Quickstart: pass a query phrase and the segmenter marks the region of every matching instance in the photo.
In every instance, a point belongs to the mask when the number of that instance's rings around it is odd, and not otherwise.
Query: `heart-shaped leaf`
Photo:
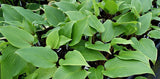
[[[65,56],[65,60],[62,59],[59,61],[60,65],[65,65],[78,66],[89,66],[82,54],[78,51],[74,50],[75,51],[69,51]]]
[[[160,30],[153,30],[149,32],[148,36],[152,38],[159,39],[160,39]]]
[[[126,60],[138,60],[143,62],[147,64],[149,64],[149,58],[142,53],[143,52],[135,51],[121,51],[118,56],[118,58]]]
[[[116,57],[117,58],[114,58],[110,60],[105,63],[105,69],[107,70],[103,71],[103,74],[106,76],[112,77],[110,78],[125,77],[133,75],[137,75],[140,74],[149,73],[154,75],[154,73],[150,67],[149,65],[139,61],[131,60],[127,61],[129,60],[125,61],[127,60],[122,60]]]
[[[83,70],[82,71],[81,66],[60,66],[55,73],[53,79],[85,79],[89,73],[90,72],[85,71],[87,70]]]
[[[81,42],[74,46],[71,47],[74,49],[80,51],[80,52],[87,61],[93,61],[102,60],[106,60],[106,58],[102,55],[104,54],[102,54],[98,51],[86,48],[85,47],[85,41],[81,41]]]
[[[155,46],[153,41],[149,39],[143,38],[142,39],[138,41],[136,38],[133,38],[131,39],[133,43],[132,45],[131,43],[132,47],[141,52],[148,57],[149,57],[150,60],[155,64],[157,57],[157,50]]]

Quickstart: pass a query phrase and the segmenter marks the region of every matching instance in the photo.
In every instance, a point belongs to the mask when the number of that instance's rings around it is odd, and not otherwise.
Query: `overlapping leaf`
[[[17,56],[18,55],[26,61],[32,64],[37,67],[46,68],[50,68],[54,67],[58,59],[58,57],[56,53],[57,52],[55,52],[52,50],[48,48],[42,47],[31,47],[29,48],[23,48],[16,51]]]

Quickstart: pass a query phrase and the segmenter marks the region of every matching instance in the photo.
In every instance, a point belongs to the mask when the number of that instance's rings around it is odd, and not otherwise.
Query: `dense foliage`
[[[21,7],[2,4],[0,10],[0,64],[1,76],[0,74],[1,79],[66,79],[104,79],[111,78],[126,77],[134,75],[150,74],[155,75],[151,67],[155,65],[157,58],[157,49],[154,44],[153,39],[160,39],[160,28],[157,23],[152,24],[152,21],[160,21],[159,14],[160,16],[160,8],[156,8],[160,6],[160,0],[155,1],[151,0],[105,0],[101,1],[95,0],[63,0],[59,1],[52,1],[47,5],[42,5],[34,3],[27,4],[25,8]],[[144,78],[145,77],[138,77],[135,79]]]

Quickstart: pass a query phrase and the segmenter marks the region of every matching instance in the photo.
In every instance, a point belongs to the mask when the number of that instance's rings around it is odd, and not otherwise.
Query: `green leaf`
[[[82,36],[84,32],[84,31],[88,24],[88,20],[86,19],[89,17],[85,17],[87,18],[84,18],[76,22],[73,27],[72,34],[72,40],[70,44],[68,45],[72,46],[80,42]]]
[[[64,59],[60,59],[59,63],[61,64],[59,65],[63,65],[67,66],[65,65],[69,66],[67,65],[74,66],[89,66],[82,54],[78,51],[76,50],[72,51],[67,52],[66,56],[65,54],[65,61]]]
[[[55,28],[51,31],[53,32],[50,32],[46,40],[46,45],[51,47],[53,49],[57,49],[59,42],[59,28]]]
[[[125,44],[123,45],[128,44],[132,44],[134,43],[130,40],[128,40],[121,38],[115,38],[111,41],[111,45],[120,44]]]
[[[96,16],[92,15],[90,15],[88,19],[88,22],[91,27],[95,29],[99,32],[104,32],[105,30],[105,29],[103,25],[98,19]]]
[[[118,10],[118,6],[114,0],[105,0],[104,10],[107,12],[107,11],[111,14],[115,14]]]
[[[40,4],[36,3],[27,3],[26,6],[26,8],[32,10],[36,10],[40,8],[42,6]]]
[[[136,18],[132,12],[129,12],[119,17],[120,18],[116,21],[120,23],[122,22],[125,22],[136,21]]]
[[[77,21],[82,19],[86,17],[82,12],[78,11],[69,11],[65,12],[71,21]],[[78,16],[77,17],[77,15],[78,15]]]
[[[4,16],[5,21],[18,21],[22,22],[23,18],[12,6],[6,4],[2,4],[3,18]],[[14,17],[13,15],[14,13]]]
[[[59,34],[62,35],[67,36],[65,37],[71,38],[72,30],[72,28],[75,22],[71,21],[72,22],[67,22],[64,26],[63,25],[59,31]]]
[[[56,27],[58,23],[63,22],[65,20],[65,16],[63,12],[53,7],[45,5],[44,7],[45,11],[45,15],[47,19],[47,20],[49,23],[49,24],[54,26],[55,27]]]
[[[152,13],[148,13],[144,15],[139,18],[139,22],[141,23],[141,26],[139,26],[136,33],[137,35],[141,35],[146,32],[149,28],[151,23],[152,15]]]
[[[102,70],[103,72],[104,68],[102,65],[98,66],[96,70],[94,67],[92,67],[87,71],[92,72],[88,75],[89,79],[103,79],[103,75]]]
[[[160,0],[156,0],[158,1],[155,3],[159,4],[157,5],[160,6]]]
[[[22,24],[25,31],[26,31],[34,35],[36,31],[36,27],[33,25],[32,24],[32,23],[28,21],[25,19],[24,19]]]
[[[59,45],[62,46],[60,45],[65,45],[67,43],[73,39],[71,39],[66,37],[62,35],[59,37]]]
[[[132,6],[135,7],[136,11],[139,13],[141,13],[142,9],[142,5],[140,0],[132,0],[131,3]]]
[[[36,71],[25,78],[26,79],[48,79],[53,77],[55,72],[56,72],[57,68],[55,67],[51,68],[40,68],[36,70]]]
[[[0,32],[6,37],[9,42],[10,43],[14,46],[20,48],[30,47],[32,44],[34,40],[34,37],[32,35],[25,31],[16,27],[7,26],[5,27],[0,28]]]
[[[124,35],[130,35],[134,33],[137,31],[137,26],[140,25],[137,21],[130,21],[130,22],[120,22],[119,24],[118,22],[114,23],[115,26],[120,29],[120,32],[119,33],[117,31],[114,31],[117,32],[118,34],[120,34],[124,32]],[[120,33],[120,32],[122,32]]]
[[[142,74],[149,73],[154,75],[154,73],[150,67],[149,65],[139,61],[132,60],[128,61],[122,60],[116,57],[117,58],[114,58],[110,60],[105,63],[105,69],[107,70],[103,71],[103,74],[106,76],[108,76],[112,78],[123,77],[127,77],[133,75],[137,75]]]
[[[70,11],[78,11],[76,7],[73,3],[67,2],[57,2],[55,3],[63,12]]]
[[[142,12],[146,12],[152,8],[152,1],[154,0],[140,0],[142,5],[142,9],[143,7]]]
[[[92,0],[93,4],[94,10],[95,15],[98,16],[100,13],[99,8],[97,4],[98,2],[95,1],[97,0]]]
[[[16,54],[15,55],[15,51],[19,48],[14,47],[10,45],[9,46],[5,48],[2,52],[3,53],[2,57],[1,66],[1,79],[11,79],[15,76],[18,75],[27,64],[25,61]]]
[[[86,42],[82,41],[80,43],[70,48],[72,48],[76,50],[80,51],[80,52],[87,61],[93,61],[102,60],[106,60],[106,58],[102,55],[104,54],[102,54],[98,51],[86,48],[85,47],[85,43]]]
[[[83,1],[78,7],[80,12],[81,11],[86,11],[87,10],[92,12],[94,10],[92,8],[93,4],[92,0],[83,0]],[[79,1],[80,1],[81,0],[79,0]]]
[[[148,36],[152,38],[159,39],[160,39],[160,30],[153,30],[149,32]]]
[[[84,32],[84,35],[89,36],[93,36],[97,31],[91,27],[89,26],[87,26]]]
[[[55,73],[55,74],[53,78],[54,79],[85,79],[89,73],[90,72],[88,72],[84,70],[82,70],[80,66],[60,66]]]
[[[149,57],[150,60],[155,64],[157,57],[157,50],[155,46],[153,41],[149,39],[143,38],[138,41],[136,38],[131,38],[131,39],[133,43],[134,44],[131,44],[132,47],[141,52],[148,57]]]
[[[91,42],[86,42],[85,45],[86,48],[100,51],[105,51],[111,54],[110,51],[111,45],[109,44],[105,44],[99,41],[96,41],[95,44],[89,43]]]
[[[37,67],[46,68],[51,68],[55,66],[58,59],[58,57],[56,53],[57,52],[55,52],[52,50],[48,48],[44,47],[31,47],[29,48],[23,48],[16,51],[17,56],[18,55],[25,60],[30,63]]]
[[[118,51],[121,51],[128,50],[126,47],[118,45],[113,45],[114,51],[114,53]]]
[[[43,21],[43,18],[39,15],[32,12],[31,10],[25,9],[21,7],[12,7],[20,14],[27,20],[32,23],[34,21]]]
[[[146,79],[148,78],[141,76],[139,76],[134,79]]]
[[[147,64],[149,64],[149,58],[142,53],[143,52],[135,51],[121,51],[118,56],[118,58],[125,60],[136,60],[141,61]]]
[[[103,25],[104,25],[105,30],[106,31],[102,32],[102,36],[101,37],[102,41],[107,42],[108,42],[113,39],[115,35],[114,36],[115,31],[113,25],[112,26],[112,21],[111,20],[107,20]]]

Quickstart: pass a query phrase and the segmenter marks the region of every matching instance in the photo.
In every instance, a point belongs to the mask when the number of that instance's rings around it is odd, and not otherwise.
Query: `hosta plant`
[[[159,14],[160,16],[160,9],[156,7],[160,6],[160,0],[152,1],[154,0],[104,0],[100,1],[96,0],[61,0],[59,1],[52,1],[47,5],[43,5],[39,8],[40,12],[35,12],[35,10],[28,9],[21,7],[2,4],[0,10],[0,63],[1,79],[65,79],[100,79],[117,78],[121,78],[136,75],[150,74],[155,75],[151,67],[155,65],[157,57],[157,47],[156,49],[153,39],[160,39],[160,29],[157,23],[152,23],[153,21],[156,22],[160,21]],[[143,78],[145,77],[136,77],[138,78]]]

